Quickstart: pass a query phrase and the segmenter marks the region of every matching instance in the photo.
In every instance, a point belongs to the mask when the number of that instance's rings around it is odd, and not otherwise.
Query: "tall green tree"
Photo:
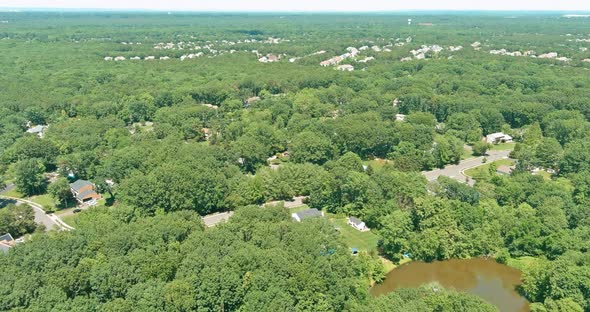
[[[15,166],[15,175],[14,184],[20,192],[28,196],[40,194],[46,190],[46,179],[44,175],[45,167],[40,159],[27,159],[18,162]]]

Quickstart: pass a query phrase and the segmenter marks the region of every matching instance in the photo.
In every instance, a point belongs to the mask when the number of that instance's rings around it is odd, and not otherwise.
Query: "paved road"
[[[440,176],[446,176],[457,180],[461,182],[465,182],[467,177],[463,173],[463,171],[469,169],[481,166],[487,164],[482,162],[483,156],[461,161],[458,165],[449,165],[442,169],[438,169],[422,173],[429,181],[434,181]],[[511,151],[488,151],[488,155],[484,157],[487,159],[487,163],[503,159],[507,159]],[[473,180],[471,178],[468,184],[473,184]]]
[[[297,196],[299,197],[294,197],[292,201],[276,201],[268,202],[262,205],[262,207],[277,205],[283,203],[285,209],[291,209],[299,207],[304,205],[303,201],[307,198],[309,197],[307,196]]]
[[[201,217],[204,223],[207,227],[212,227],[220,223],[228,220],[234,213],[233,211],[229,211],[231,212],[226,212],[213,214]]]
[[[37,224],[42,224],[46,227],[46,231],[56,228],[60,230],[70,230],[74,229],[74,228],[64,223],[60,218],[53,214],[46,214],[40,205],[33,202],[27,200],[10,197],[0,195],[0,199],[12,201],[18,204],[26,204],[30,205],[33,209],[35,215],[34,219]]]
[[[7,184],[5,188],[1,190],[0,189],[0,194],[3,194],[12,190],[16,187],[15,186],[13,183],[8,183],[10,184]]]

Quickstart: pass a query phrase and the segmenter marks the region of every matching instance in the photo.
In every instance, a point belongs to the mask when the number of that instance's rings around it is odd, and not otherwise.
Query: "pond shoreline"
[[[472,259],[453,259],[428,263],[416,261],[411,261],[395,267],[387,273],[384,281],[369,288],[370,295],[375,296],[383,295],[401,288],[415,288],[425,284],[436,282],[446,288],[475,295],[495,305],[503,312],[524,312],[529,311],[529,302],[516,291],[516,287],[521,284],[521,271],[514,267],[499,263],[493,258],[474,258]]]

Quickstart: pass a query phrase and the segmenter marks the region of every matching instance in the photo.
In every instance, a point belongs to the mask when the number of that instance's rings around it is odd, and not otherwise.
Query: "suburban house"
[[[6,234],[0,236],[0,251],[4,253],[6,253],[8,252],[10,248],[14,247],[16,243],[10,233],[6,233]]]
[[[78,180],[70,184],[71,191],[73,195],[80,204],[95,205],[97,200],[98,200],[102,197],[95,191],[95,186],[92,182],[84,180]]]
[[[47,126],[45,125],[38,125],[28,129],[26,132],[31,134],[35,134],[41,138],[43,138],[45,130],[47,129]]]
[[[247,99],[246,99],[244,103],[250,105],[260,100],[261,100],[261,98],[257,96],[252,96],[254,97],[251,97]]]
[[[339,65],[337,68],[337,70],[344,71],[354,71],[354,67],[352,65],[348,64],[344,65]]]
[[[501,132],[497,133],[493,133],[486,136],[486,139],[487,143],[495,144],[504,143],[509,143],[513,141],[513,138],[510,136]]]
[[[364,222],[357,218],[353,217],[349,217],[348,220],[348,224],[354,228],[362,232],[368,231],[370,230],[366,225]]]
[[[325,216],[324,215],[324,213],[315,208],[311,208],[313,209],[309,209],[298,212],[292,213],[292,217],[295,221],[300,222],[305,219],[321,217]]]
[[[498,166],[496,170],[497,173],[503,175],[510,175],[512,172],[514,168],[514,167],[509,166],[505,165],[500,165],[502,166]]]

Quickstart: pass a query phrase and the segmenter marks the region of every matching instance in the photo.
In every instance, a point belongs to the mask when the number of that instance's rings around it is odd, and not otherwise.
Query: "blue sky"
[[[412,0],[401,1],[397,0],[332,0],[328,1],[322,0],[255,0],[0,0],[0,7],[33,8],[90,8],[113,9],[183,10],[204,11],[385,11],[408,10],[551,10],[574,11],[590,11],[590,0],[424,0],[420,1]]]

